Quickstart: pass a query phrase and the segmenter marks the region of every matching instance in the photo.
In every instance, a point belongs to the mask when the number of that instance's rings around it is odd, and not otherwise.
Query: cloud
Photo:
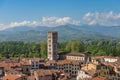
[[[83,18],[84,20],[89,21],[92,19],[90,18],[94,15],[93,14],[89,12],[87,13],[83,16]]]
[[[40,24],[36,21],[28,21],[24,20],[26,21],[16,22],[11,22],[9,25],[9,27],[13,27],[26,26],[38,26]]]
[[[111,11],[109,12],[98,13],[100,12],[92,13],[89,12],[87,13],[83,16],[83,20],[84,22],[82,23],[86,24],[91,25],[96,25],[97,24],[107,26],[120,26],[120,13],[115,13]]]
[[[4,30],[6,28],[4,24],[0,24],[0,30]]]
[[[10,23],[10,25],[8,26],[13,27],[26,26],[56,26],[68,24],[73,24],[77,25],[80,24],[80,21],[78,21],[74,20],[69,17],[65,17],[61,18],[57,17],[42,17],[42,20],[40,21],[25,21],[27,20],[20,22],[14,22]]]
[[[0,24],[0,30],[4,30],[4,29],[16,27],[25,26],[35,27],[36,26],[53,26],[53,27],[61,25],[70,24],[79,25],[80,23],[80,21],[74,20],[72,18],[68,17],[61,17],[63,18],[57,17],[42,17],[42,20],[38,21],[29,21],[25,20],[20,22],[12,22],[9,24],[7,24],[3,25],[5,24]]]
[[[37,21],[30,21],[26,20],[18,22],[12,22],[8,24],[0,24],[0,30],[2,30],[15,27],[26,26],[32,27],[41,26],[45,26],[52,27],[50,26],[54,27],[56,26],[68,24],[79,25],[85,24],[90,25],[96,25],[111,26],[120,26],[120,13],[116,13],[112,11],[108,12],[97,12],[93,13],[89,12],[84,14],[79,20],[75,20],[70,17],[63,17],[47,16],[42,17],[42,19]]]
[[[57,17],[43,17],[41,23],[39,24],[46,26],[57,26],[61,25],[70,24],[79,25],[80,23],[80,21],[74,20],[69,17],[65,17],[61,18]]]

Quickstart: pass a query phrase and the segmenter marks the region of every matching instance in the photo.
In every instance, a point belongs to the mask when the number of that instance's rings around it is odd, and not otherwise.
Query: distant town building
[[[76,78],[76,80],[89,79],[93,78],[92,77],[91,72],[90,74],[82,70],[80,70],[79,69],[78,74]]]
[[[84,61],[84,63],[90,62],[91,58],[90,57],[90,52],[86,52],[82,53],[69,53],[66,55],[66,59],[69,60],[75,60]]]
[[[0,67],[0,78],[4,76],[5,72],[4,71],[4,67]]]
[[[52,72],[49,70],[36,70],[35,72],[34,70],[35,80],[52,80]]]
[[[58,58],[58,54],[57,56],[58,51],[57,47],[58,45],[58,41],[57,43],[58,39],[58,33],[54,31],[52,32],[48,32],[47,39],[47,43],[48,55],[48,59],[51,60],[57,60]]]
[[[31,66],[32,69],[39,69],[39,59],[34,59],[34,58],[30,60],[29,61],[29,62]]]

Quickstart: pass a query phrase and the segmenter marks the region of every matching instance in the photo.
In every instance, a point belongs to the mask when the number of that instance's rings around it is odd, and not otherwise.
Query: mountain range
[[[116,38],[120,39],[120,26],[103,26],[97,25],[93,26],[87,25],[74,25],[69,24],[65,25],[62,25],[55,27],[38,26],[36,27],[26,26],[22,26],[11,28],[1,31],[0,32],[0,40],[3,41],[13,40],[17,41],[15,40],[24,41],[42,41],[47,39],[47,32],[50,31],[57,31],[59,35],[59,39],[60,41],[63,40],[61,41],[68,40],[78,40],[99,39],[112,39]]]

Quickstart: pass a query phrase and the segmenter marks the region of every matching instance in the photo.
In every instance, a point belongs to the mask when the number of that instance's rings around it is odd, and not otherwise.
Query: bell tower
[[[52,32],[48,32],[47,37],[47,49],[48,59],[51,60],[57,60],[58,56],[57,54],[58,52],[57,45],[58,47],[58,41],[57,43],[58,39],[58,33],[55,31],[50,31]]]

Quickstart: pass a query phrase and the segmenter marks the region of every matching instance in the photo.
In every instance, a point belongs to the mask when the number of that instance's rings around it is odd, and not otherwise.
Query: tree
[[[84,50],[84,44],[83,46],[82,42],[74,40],[75,41],[69,41],[67,45],[66,46],[66,51],[71,52],[83,52]]]
[[[47,56],[47,42],[41,42],[40,51],[41,57],[46,58]]]

